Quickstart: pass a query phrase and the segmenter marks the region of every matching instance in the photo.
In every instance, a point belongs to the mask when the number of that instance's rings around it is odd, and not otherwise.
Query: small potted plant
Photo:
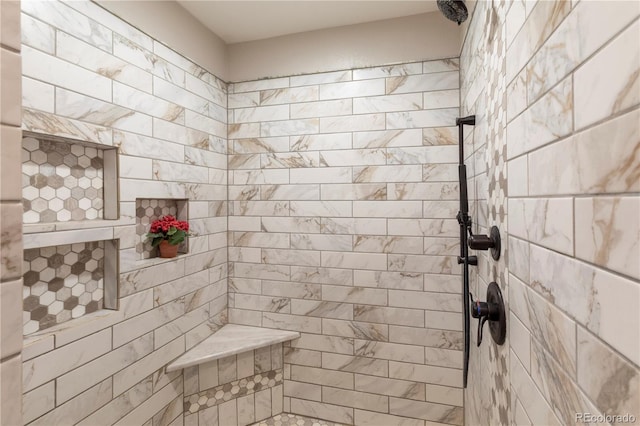
[[[177,254],[178,247],[189,235],[189,222],[177,220],[174,216],[167,215],[152,222],[150,228],[150,232],[145,235],[149,238],[153,247],[158,247],[161,258],[174,258]]]

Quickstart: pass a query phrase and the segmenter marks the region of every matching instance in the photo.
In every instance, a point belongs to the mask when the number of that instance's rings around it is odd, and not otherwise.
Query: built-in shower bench
[[[300,338],[300,333],[291,331],[233,324],[227,324],[212,335],[198,344],[178,358],[168,364],[166,371],[169,372],[178,370],[249,351]]]

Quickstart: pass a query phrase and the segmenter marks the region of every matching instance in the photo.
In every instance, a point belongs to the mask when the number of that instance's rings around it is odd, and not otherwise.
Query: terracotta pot
[[[178,245],[171,245],[167,240],[163,240],[158,247],[159,249],[159,253],[161,258],[172,258],[176,257],[178,249]]]

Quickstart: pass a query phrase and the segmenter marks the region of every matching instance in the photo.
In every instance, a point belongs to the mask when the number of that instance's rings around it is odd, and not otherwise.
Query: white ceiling
[[[387,0],[341,0],[253,1],[237,0],[233,1],[175,0],[184,8],[228,44],[263,39],[290,34],[406,16],[437,11],[436,0],[391,1]]]

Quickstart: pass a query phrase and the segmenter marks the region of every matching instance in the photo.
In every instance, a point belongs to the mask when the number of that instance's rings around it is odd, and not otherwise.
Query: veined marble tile
[[[236,139],[233,144],[233,153],[238,154],[265,153],[280,152],[289,152],[289,137],[267,137],[264,138]]]
[[[167,142],[132,133],[125,132],[118,130],[113,130],[113,144],[120,149],[121,154],[133,156],[143,156],[150,159],[164,159],[168,158],[177,159],[181,159],[185,158],[185,152],[186,148],[182,145]]]
[[[398,290],[389,290],[389,299],[388,303],[390,307],[401,307],[417,309],[426,309],[436,311],[440,311],[459,312],[462,305],[461,295],[442,293],[418,292],[414,291]]]
[[[529,373],[530,371],[531,359],[530,361],[531,353],[531,335],[529,331],[515,314],[511,311],[508,318],[509,326],[508,331],[510,338],[510,348],[513,352],[523,364]]]
[[[367,96],[385,95],[385,87],[384,79],[380,79],[376,79],[363,81],[343,82],[320,85],[319,95],[319,99],[322,100],[349,98]]]
[[[637,123],[640,119],[640,110],[634,110],[624,115],[559,142],[529,154],[529,175],[536,178],[529,180],[529,195],[601,193],[616,192],[637,192],[640,188],[640,181],[638,173],[640,166],[640,160],[635,153],[640,147],[640,135]],[[595,166],[589,167],[582,166],[587,164]]]
[[[56,114],[61,116],[79,120],[97,125],[135,132],[148,136],[152,136],[152,120],[150,116],[125,108],[62,89],[58,88],[56,91]]]
[[[460,285],[460,277],[455,275],[454,276],[446,275],[429,274],[424,276],[424,291],[434,292],[451,293],[458,293]]]
[[[260,102],[260,92],[245,92],[243,93],[229,93],[228,96],[228,105],[227,103],[229,109],[250,107],[259,106]]]
[[[241,138],[257,138],[261,136],[259,123],[247,123],[243,124],[228,124],[228,139]]]
[[[323,285],[322,290],[323,300],[336,302],[357,303],[365,303],[371,305],[386,305],[387,301],[387,291],[383,289],[376,289],[361,287],[335,286]]]
[[[71,371],[75,368],[110,351],[111,349],[111,330],[107,329],[48,353],[23,363],[23,390],[27,392],[57,377],[66,372]]]
[[[290,180],[290,171],[287,169],[259,169],[257,170],[237,170],[233,171],[233,180],[234,184],[239,185],[283,184],[288,184]],[[292,183],[301,183],[299,182],[294,182],[292,179]]]
[[[283,201],[234,201],[232,206],[236,215],[245,215],[252,216],[250,215],[269,216],[288,216],[290,208],[289,206],[289,202]]]
[[[459,253],[459,239],[452,238],[428,237],[424,237],[424,249],[423,254],[432,255],[455,255]]]
[[[463,407],[452,406],[418,401],[410,401],[405,399],[395,398],[390,398],[390,413],[397,415],[409,415],[413,417],[421,418],[430,421],[438,422],[456,425],[463,425],[464,413]]]
[[[308,383],[298,382],[292,380],[288,380],[284,382],[284,395],[287,396],[300,397],[309,400],[322,401],[322,387],[318,385]]]
[[[272,264],[278,264],[302,266],[320,266],[320,252],[309,250],[292,250],[272,249],[262,248],[262,259],[263,263]]]
[[[386,164],[386,157],[384,149],[357,149],[355,150],[343,150],[321,151],[320,154],[320,164],[323,166],[357,166],[378,165],[382,165]]]
[[[241,108],[233,110],[234,119],[234,123],[262,122],[267,121],[285,120],[289,119],[289,105],[277,105],[273,106],[265,106],[245,108]]]
[[[168,162],[157,160],[153,160],[153,175],[154,179],[159,180],[174,182],[208,183],[209,179],[209,171],[204,167]]]
[[[2,238],[2,243],[0,247],[1,258],[0,263],[1,268],[0,275],[1,282],[6,282],[16,280],[20,278],[23,272],[23,267],[22,263],[23,255],[23,236],[21,230],[22,203],[18,202],[9,203],[5,202],[0,204],[0,218],[2,222],[0,225],[0,234]]]
[[[260,168],[261,156],[260,154],[228,154],[228,166],[229,170],[242,169],[256,169]]]
[[[524,199],[510,198],[508,211],[509,223],[509,233],[515,236],[569,255],[573,255],[574,243],[573,199],[569,198],[537,199]]]
[[[321,318],[316,318],[303,316],[283,314],[267,312],[262,312],[262,322],[264,327],[273,328],[281,330],[286,330],[302,332],[321,333]]]
[[[513,80],[508,86],[506,95],[507,97],[507,122],[511,121],[527,108],[528,101],[527,94],[527,70],[523,69]]]
[[[353,201],[353,217],[376,217],[399,218],[418,218],[422,217],[422,202],[418,201]]]
[[[444,108],[459,107],[459,99],[460,95],[459,90],[450,90],[436,91],[423,93],[423,109],[433,109]]]
[[[277,153],[261,154],[261,167],[266,168],[289,168],[312,167],[316,167],[320,166],[320,154],[317,152],[289,152],[285,153]]]
[[[291,233],[291,247],[295,249],[316,250],[339,250],[350,251],[352,247],[352,237],[347,235],[325,235],[313,234]]]
[[[303,399],[291,398],[291,411],[297,413],[314,418],[320,418],[339,423],[346,424],[353,424],[353,408],[349,408],[337,405],[304,400]]]
[[[321,261],[321,266],[326,267],[377,270],[387,270],[387,254],[367,253],[333,252],[326,251],[322,252]]]
[[[113,342],[114,347],[118,347],[151,331],[161,326],[166,323],[175,319],[184,313],[184,300],[178,300],[166,304],[120,323],[113,327],[114,331]]]
[[[267,232],[283,232],[306,233],[320,233],[320,219],[312,217],[261,217],[261,223],[262,229]]]
[[[38,80],[45,81],[56,86],[68,89],[107,101],[111,101],[111,80],[108,78],[34,49],[27,46],[23,46],[21,54],[23,75]],[[51,4],[54,2],[48,2],[45,4]]]
[[[509,257],[508,261],[509,271],[517,277],[525,282],[529,282],[529,243],[525,241],[509,236],[508,239],[508,247]]]
[[[598,197],[596,198],[579,198],[575,200],[575,216],[576,256],[591,263],[622,273],[636,279],[640,279],[640,263],[636,261],[640,256],[640,227],[637,218],[640,207],[640,199],[636,197]]]
[[[437,201],[446,200],[456,200],[459,196],[459,192],[457,183],[389,183],[387,186],[388,194],[387,198],[390,200],[433,200]]]
[[[118,33],[140,45],[148,49],[152,49],[152,39],[141,31],[130,25],[113,14],[100,7],[96,7],[96,5],[91,2],[86,2],[82,1],[69,4],[69,6],[97,22],[100,22],[108,28]]]
[[[457,180],[457,165],[453,164],[422,164],[422,181],[428,182],[443,181],[447,181],[449,182]]]
[[[533,340],[532,345],[531,369],[532,373],[532,378],[544,396],[549,401],[554,412],[564,423],[574,421],[575,417],[575,413],[598,413],[598,410],[575,383],[569,375],[552,359],[551,355],[546,352]]]
[[[359,114],[374,113],[419,110],[423,108],[422,95],[419,93],[409,93],[411,94],[390,95],[355,98],[353,101],[353,114]]]
[[[157,77],[153,77],[153,95],[166,100],[198,113],[206,115],[209,111],[209,104],[208,100],[189,91],[184,89],[178,85],[172,83],[162,78]]]
[[[389,254],[388,263],[388,269],[391,271],[397,271],[418,272],[440,274],[450,274],[457,270],[455,256],[443,256],[419,255]]]
[[[308,118],[347,115],[352,114],[353,108],[353,103],[352,99],[337,99],[339,100],[322,101],[314,102],[296,103],[290,105],[290,114],[292,119]]]
[[[313,119],[308,119],[288,120],[265,122],[261,123],[260,128],[260,136],[264,137],[271,136],[289,136],[319,133],[320,124],[319,119],[315,118]]]
[[[357,321],[371,322],[394,325],[403,325],[415,327],[424,327],[424,315],[422,310],[417,310],[402,308],[396,308],[361,305],[356,305],[354,308],[354,319]]]
[[[452,89],[457,89],[458,85],[459,75],[458,71],[451,71],[447,72],[441,72],[429,74],[394,77],[386,78],[386,94],[393,94],[434,91]]]
[[[412,63],[397,65],[393,65],[377,67],[357,69],[353,70],[353,80],[359,80],[377,78],[381,78],[393,76],[400,76],[420,74],[422,73],[422,62],[415,62],[417,63]]]
[[[396,344],[378,341],[364,340],[355,340],[355,344],[354,351],[355,355],[393,361],[423,363],[424,361],[424,351],[422,346]]]
[[[464,345],[462,333],[457,331],[439,330],[425,328],[407,327],[398,326],[394,325],[390,325],[389,330],[389,341],[395,343],[414,344],[418,341],[422,343],[425,347],[429,347],[462,351]]]
[[[445,237],[455,237],[459,231],[459,224],[453,219],[388,219],[388,231],[389,235],[400,235],[413,236],[420,235],[432,237],[440,236]]]
[[[421,131],[418,129],[400,129],[396,130],[389,130],[366,132],[357,132],[353,134],[353,148],[375,148],[394,147],[419,146],[422,144],[421,139]]]
[[[386,412],[388,411],[388,399],[386,396],[382,396],[353,391],[344,390],[332,388],[326,388],[323,391],[323,402],[337,404],[344,406],[366,409],[375,411]]]
[[[23,12],[36,18],[46,22],[57,28],[62,29],[70,34],[106,51],[111,52],[112,48],[112,32],[104,26],[71,8],[63,2],[47,2],[42,4],[34,1],[26,1],[21,6]]]
[[[153,351],[153,335],[150,333],[101,357],[96,359],[61,376],[57,377],[56,382],[56,397],[57,405],[60,405],[89,388],[91,384],[100,382],[113,374],[122,368],[122,366],[135,361],[147,355]]]
[[[511,122],[507,127],[507,134],[510,142],[507,146],[507,155],[510,159],[567,135],[572,132],[572,116],[574,108],[571,78],[567,78]]]
[[[457,116],[459,115],[459,108],[445,108],[438,109],[415,111],[386,113],[386,128],[389,129],[416,128],[427,127],[444,127],[453,125]]]
[[[622,29],[640,15],[640,9],[635,3],[618,2],[615,12],[601,4],[586,2],[577,5],[535,56],[527,68],[529,79],[528,83],[529,98],[534,99],[561,79],[613,37]],[[619,59],[625,57],[630,60],[629,65],[638,69],[638,56],[634,59],[620,50],[616,55],[605,60],[606,53],[603,54],[600,64],[605,65],[599,71],[608,70],[609,61],[614,60],[619,65],[618,70],[624,69]],[[594,93],[595,85],[588,85],[584,88],[598,99],[603,100],[602,96],[610,96],[618,92],[614,89],[606,92],[603,86],[601,93]],[[597,34],[583,33],[582,28],[587,28],[597,24],[600,28]],[[627,41],[631,41],[639,29],[631,27],[627,31]],[[578,89],[579,83],[576,79],[576,96],[584,94],[585,89]],[[608,82],[610,78],[624,80],[618,76],[607,76],[606,81]],[[576,106],[586,106],[581,103],[576,98]],[[603,52],[614,47],[615,42],[610,46],[606,47]],[[621,48],[627,43],[620,40],[621,45],[617,49]],[[638,90],[629,87],[630,93]],[[576,128],[582,127],[576,120]],[[577,32],[581,33],[580,37],[574,37]],[[575,75],[582,73],[583,66]],[[610,83],[604,83],[604,86],[609,87]],[[609,50],[609,54],[613,54],[614,50]],[[625,88],[623,83],[619,89]],[[627,71],[633,73],[633,69]]]
[[[583,65],[574,75],[575,93],[575,128],[579,129],[597,121],[636,105],[640,102],[640,81],[637,76],[640,71],[640,55],[637,51],[630,54],[628,47],[637,41],[637,35],[640,31],[640,23],[636,21],[610,44]],[[615,13],[608,9],[610,16],[631,18],[618,9]],[[638,6],[632,2],[628,7],[634,7],[638,16]],[[592,19],[602,19],[599,14]],[[590,2],[585,2],[582,6]]]
[[[215,105],[222,107],[226,112],[227,104],[227,96],[226,92],[216,85],[210,84],[206,81],[200,78],[187,74],[185,75],[185,88],[189,91],[210,101]]]
[[[451,368],[461,369],[463,361],[463,353],[460,351],[456,351],[448,349],[425,347],[425,363],[429,365]]]
[[[239,262],[260,263],[261,259],[261,251],[259,248],[233,247],[228,248],[229,257],[229,261],[234,262]]]
[[[353,183],[378,182],[418,182],[422,181],[422,165],[381,165],[377,166],[353,167]]]
[[[375,287],[393,289],[422,290],[423,286],[422,281],[422,274],[416,273],[371,271],[353,270],[354,278],[354,286]]]
[[[631,281],[596,268],[587,264],[531,245],[531,286],[580,323],[634,362],[640,364],[640,354],[635,346],[636,336],[640,333],[639,324],[630,317],[625,317],[622,313],[639,309],[640,299],[640,288]],[[581,283],[570,286],[566,283]],[[542,269],[537,265],[547,265]]]
[[[391,379],[360,374],[355,374],[355,390],[363,392],[367,392],[416,400],[424,400],[425,396],[425,389],[424,385],[414,381],[408,381]]]
[[[392,378],[406,380],[414,380],[422,382],[459,388],[462,384],[462,376],[459,371],[461,370],[434,366],[391,361],[389,364],[389,376]]]
[[[264,90],[283,88],[289,87],[289,77],[285,77],[281,78],[277,78],[267,79],[245,82],[233,83],[230,88],[230,92],[237,93]]]
[[[338,353],[352,355],[354,352],[354,341],[351,339],[363,339],[375,341],[388,341],[389,332],[388,331],[388,325],[356,321],[346,321],[335,319],[322,319],[324,337],[315,339],[325,343],[327,338],[332,345],[323,344],[311,347],[325,352]],[[336,339],[344,345],[340,350],[332,349],[335,345]],[[339,337],[330,337],[332,336],[341,336]]]
[[[314,86],[310,87],[281,88],[277,89],[268,89],[260,91],[260,105],[292,104],[303,102],[318,101],[318,88]]]
[[[637,399],[640,383],[638,368],[614,352],[592,335],[578,326],[578,370],[577,379],[581,387],[602,413],[639,413],[640,403]]]
[[[305,382],[326,386],[330,386],[345,389],[353,389],[353,374],[351,373],[317,368],[295,365],[291,365],[291,379],[296,381]]]
[[[388,361],[386,360],[372,358],[368,357],[353,356],[324,352],[326,353],[322,353],[322,367],[328,369],[372,375],[384,377],[388,377]]]
[[[366,114],[332,117],[323,117],[319,119],[319,132],[324,133],[351,132],[375,130],[381,130],[385,128],[385,114],[379,113],[375,113],[373,114]]]
[[[142,111],[147,114],[169,121],[182,124],[184,123],[184,108],[175,104],[162,100],[157,97],[135,89],[126,85],[113,82],[113,101],[114,103],[136,111]]]
[[[187,127],[217,136],[223,138],[227,136],[227,125],[219,121],[197,113],[190,110],[185,110],[185,123]]]
[[[300,299],[307,299],[320,300],[321,296],[321,288],[319,285],[308,283],[290,282],[272,281],[264,280],[262,283],[262,294],[269,296],[286,297]]]
[[[23,399],[22,413],[24,424],[27,424],[47,412],[55,408],[55,381],[52,381],[42,386],[24,394]]]
[[[76,423],[112,400],[112,380],[110,378],[97,384],[68,402],[60,406],[29,424],[44,426],[69,422]]]
[[[117,422],[117,425],[122,426],[132,424],[143,424],[154,415],[150,413],[157,413],[177,398],[180,394],[178,390],[183,388],[183,380],[181,376],[179,377],[167,385],[155,392],[153,396],[145,401]]]
[[[459,70],[460,66],[460,62],[459,58],[446,58],[448,59],[443,59],[423,62],[423,73],[427,74],[430,73],[450,71]]]
[[[291,300],[287,298],[278,298],[254,295],[236,294],[235,297],[235,307],[241,309],[247,309],[270,312],[291,313]]]
[[[137,88],[151,94],[152,88],[152,75],[149,73],[125,61],[91,45],[77,39],[62,32],[58,32],[55,39],[56,47],[56,56],[83,67],[103,76]]]
[[[291,87],[298,86],[312,85],[332,83],[346,81],[350,81],[352,78],[352,70],[343,70],[345,71],[340,71],[321,73],[303,75],[290,77],[290,83]]]
[[[558,419],[536,385],[515,354],[511,351],[510,356],[510,368],[512,369],[511,378],[511,382],[514,390],[523,404],[524,408],[534,424],[539,424],[558,425],[562,424]]]
[[[51,55],[55,55],[55,45],[56,41],[55,34],[55,28],[48,24],[32,17],[22,12],[20,16],[21,38],[21,43],[47,53]]]
[[[348,320],[352,319],[353,313],[353,307],[351,304],[326,301],[296,300],[292,300],[291,312],[292,314],[324,318],[331,318]]]
[[[406,237],[384,236],[369,236],[359,235],[354,237],[353,250],[357,252],[390,253],[422,254],[423,250],[423,242],[421,237]]]
[[[176,66],[168,62],[141,46],[117,34],[113,35],[113,51],[114,55],[155,75],[175,84],[176,86],[184,87],[185,81],[185,72]]]
[[[242,278],[254,278],[268,280],[289,280],[291,274],[289,266],[279,265],[266,265],[242,263],[239,262],[234,264],[234,276]]]
[[[212,152],[205,149],[201,149],[200,147],[194,147],[188,146],[184,148],[185,154],[185,163],[195,165],[225,170],[227,169],[227,156],[216,152]]]
[[[48,113],[53,113],[55,104],[54,91],[55,90],[54,86],[26,77],[22,77],[22,107],[37,110],[44,111]]]
[[[323,200],[383,200],[387,199],[387,186],[383,183],[379,183],[377,184],[324,184],[320,185],[320,194]]]
[[[331,234],[361,234],[386,235],[386,219],[378,219],[342,218],[334,218],[321,218],[321,232]]]
[[[537,8],[535,6],[507,51],[506,60],[506,82],[510,83],[531,58],[534,52],[538,50],[549,36],[559,25],[570,11],[572,5],[568,2],[536,2]]]
[[[458,143],[456,130],[458,129],[454,127],[436,127],[434,128],[424,128],[422,131],[422,145],[428,146],[435,145],[457,145]]]
[[[338,133],[334,134],[318,135],[292,136],[290,140],[291,151],[302,151],[323,150],[346,149],[350,149],[352,146],[352,137],[351,133]]]
[[[291,216],[309,216],[332,217],[348,217],[352,215],[352,203],[348,201],[290,201],[290,212]]]

